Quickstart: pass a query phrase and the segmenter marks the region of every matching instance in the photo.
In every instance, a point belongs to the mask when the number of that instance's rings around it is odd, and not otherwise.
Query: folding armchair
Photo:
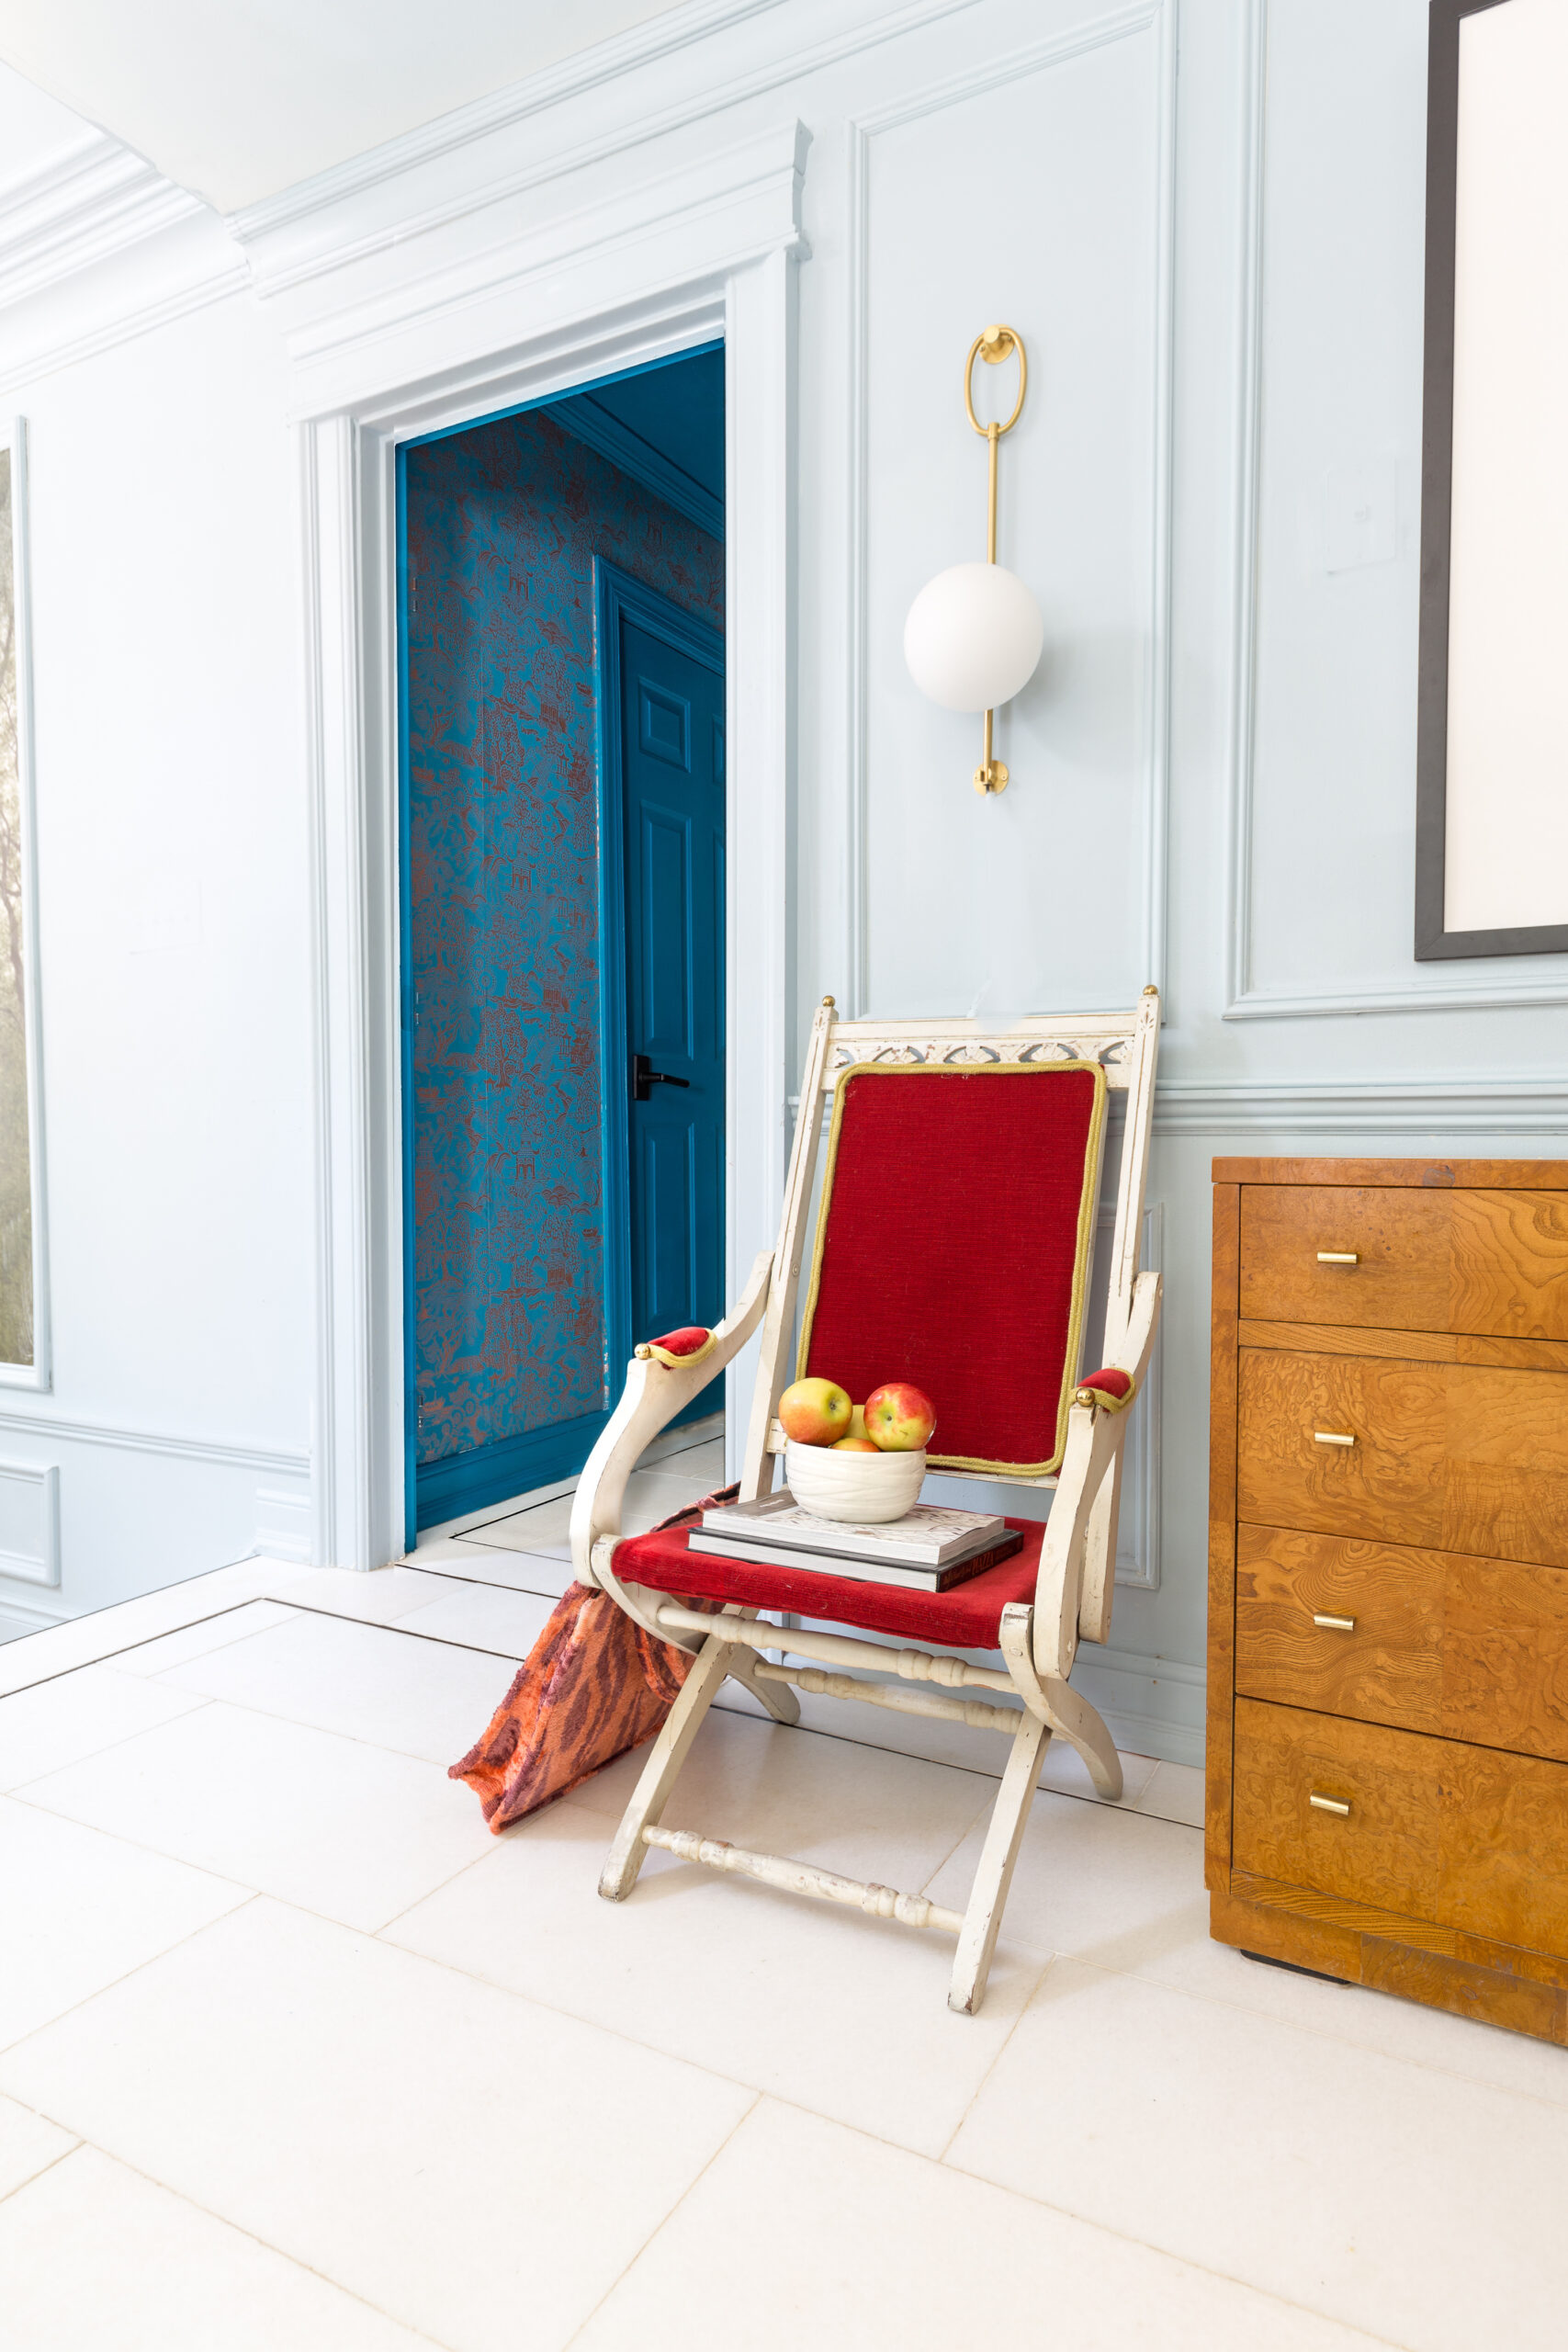
[[[972,2013],[982,2001],[1001,1915],[1046,1744],[1055,1733],[1080,1753],[1101,1796],[1121,1794],[1121,1763],[1103,1721],[1068,1681],[1079,1641],[1105,1642],[1111,1623],[1122,1439],[1155,1344],[1161,1283],[1137,1265],[1157,1046],[1160,1000],[1152,987],[1127,1016],[1029,1017],[995,1035],[970,1022],[843,1022],[826,998],[812,1028],[777,1247],[757,1260],[740,1303],[717,1330],[641,1350],[580,1483],[570,1528],[574,1570],[651,1633],[693,1653],[694,1663],[644,1768],[603,1871],[600,1892],[613,1901],[628,1895],[649,1847],[958,1939],[948,2006]],[[942,1593],[852,1581],[816,1563],[788,1569],[690,1553],[684,1522],[629,1539],[618,1532],[626,1482],[644,1447],[761,1330],[739,1496],[767,1494],[785,1440],[775,1417],[782,1390],[797,1375],[826,1374],[860,1399],[886,1380],[912,1380],[937,1407],[928,1468],[943,1475],[1054,1492],[1047,1521],[1025,1521],[1021,1552]],[[728,1676],[741,1681],[780,1724],[799,1721],[794,1689],[961,1722],[1005,1735],[1010,1747],[966,1911],[662,1824],[665,1808],[704,1716]],[[1125,1098],[1100,1370],[1084,1378],[1080,1366],[1110,1094]],[[825,1097],[833,1111],[806,1298],[798,1298]],[[999,1668],[953,1653],[1000,1653]]]

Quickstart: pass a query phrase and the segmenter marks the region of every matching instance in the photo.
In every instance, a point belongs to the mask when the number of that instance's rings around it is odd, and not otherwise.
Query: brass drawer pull
[[[1319,1444],[1346,1447],[1353,1446],[1356,1442],[1354,1434],[1317,1430],[1313,1433],[1314,1442]]]
[[[1314,1792],[1309,1794],[1309,1804],[1314,1808],[1339,1817],[1348,1817],[1351,1810],[1350,1804]]]
[[[1316,1254],[1317,1262],[1325,1264],[1344,1265],[1354,1265],[1359,1263],[1359,1253],[1329,1250],[1318,1250]]]
[[[1351,1632],[1355,1630],[1356,1621],[1354,1617],[1314,1612],[1313,1622],[1315,1626],[1326,1629]]]

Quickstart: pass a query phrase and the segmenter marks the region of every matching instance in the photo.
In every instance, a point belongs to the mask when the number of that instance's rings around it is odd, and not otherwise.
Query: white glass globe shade
[[[979,712],[1007,703],[1028,681],[1038,664],[1043,643],[1043,619],[1032,592],[1014,572],[992,563],[965,561],[936,575],[916,598],[906,619],[904,654],[915,684],[935,703],[956,711]]]

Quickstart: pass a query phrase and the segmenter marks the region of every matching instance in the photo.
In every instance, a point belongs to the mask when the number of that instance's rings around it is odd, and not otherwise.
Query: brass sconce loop
[[[998,324],[987,327],[976,338],[969,350],[964,371],[964,401],[968,422],[981,438],[1003,435],[1012,428],[1021,414],[1027,388],[1027,358],[1021,340],[1011,328]],[[1017,397],[1011,413],[1002,424],[982,425],[976,416],[972,396],[973,368],[976,356],[982,356],[988,365],[998,365],[1016,351],[1020,370]]]

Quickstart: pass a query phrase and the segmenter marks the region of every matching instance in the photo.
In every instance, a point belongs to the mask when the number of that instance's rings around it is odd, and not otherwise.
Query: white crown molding
[[[1449,1136],[1474,1135],[1555,1136],[1568,1148],[1568,1073],[1552,1073],[1540,1078],[1475,1076],[1393,1079],[1323,1083],[1179,1079],[1157,1081],[1154,1123],[1156,1133],[1168,1136],[1248,1133],[1378,1136],[1418,1134],[1446,1149]]]
[[[784,0],[687,0],[687,4],[606,40],[507,86],[455,108],[328,169],[226,216],[231,231],[243,243],[249,243],[521,122],[707,38],[778,8]]]
[[[53,1444],[66,1442],[112,1448],[144,1454],[190,1460],[213,1466],[240,1468],[262,1474],[290,1476],[308,1475],[311,1464],[310,1453],[280,1450],[140,1430],[115,1424],[97,1424],[63,1419],[45,1410],[28,1412],[0,1409],[0,1430],[16,1435],[32,1436]]]
[[[581,441],[711,536],[723,539],[725,528],[724,502],[663,456],[588,395],[579,395],[547,412],[560,429]]]
[[[640,110],[631,119],[568,143],[553,155],[502,171],[497,156],[465,153],[541,109],[559,104],[594,85],[585,81],[512,107],[502,102],[533,88],[529,83],[478,105],[472,123],[466,108],[301,187],[228,217],[227,225],[243,248],[252,254],[261,292],[274,295],[409,244],[490,206],[500,205],[773,92],[864,51],[964,11],[974,0],[909,0],[890,13],[659,108]],[[368,192],[446,156],[461,182],[456,192],[412,212],[377,207],[372,226],[364,226]],[[617,76],[645,61],[637,56],[615,70]]]
[[[176,221],[207,209],[198,198],[163,177],[152,165],[114,139],[96,132],[37,172],[0,186],[0,308],[14,304],[139,243]]]

